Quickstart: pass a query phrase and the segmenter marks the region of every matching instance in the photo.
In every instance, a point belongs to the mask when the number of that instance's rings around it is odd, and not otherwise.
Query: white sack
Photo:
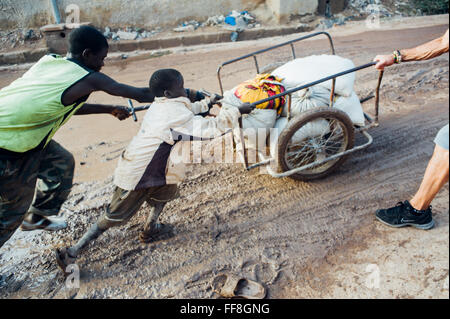
[[[318,86],[314,86],[304,90],[301,90],[292,94],[291,116],[295,116],[298,115],[307,110],[317,107],[329,107],[329,99],[331,92],[326,88]],[[342,111],[348,115],[354,125],[364,126],[365,120],[362,106],[358,97],[354,91],[352,91],[351,95],[347,97],[336,95],[336,99],[333,105],[333,107]],[[287,104],[283,111],[282,116],[287,116]]]
[[[351,60],[334,55],[315,55],[307,57],[295,59],[274,70],[271,74],[277,77],[283,78],[282,82],[285,86],[287,90],[298,86],[307,84],[334,74],[342,72],[355,67],[354,63]],[[355,78],[355,71],[346,75],[337,78],[336,81],[335,93],[342,96],[350,96],[353,90]],[[325,87],[331,90],[332,80],[330,80],[317,85]]]
[[[342,96],[338,97],[333,105],[333,107],[342,111],[346,113],[354,124],[360,126],[364,126],[365,120],[363,111],[362,106],[358,97],[353,91],[350,97],[344,97]]]
[[[291,116],[296,116],[307,110],[318,107],[325,107],[329,106],[330,92],[327,88],[318,86],[312,87],[292,93]],[[287,102],[283,109],[282,116],[287,116],[288,104]]]

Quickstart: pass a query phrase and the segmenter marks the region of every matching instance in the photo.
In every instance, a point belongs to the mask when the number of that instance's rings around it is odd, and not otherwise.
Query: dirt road
[[[149,245],[140,244],[137,237],[148,208],[144,206],[129,224],[106,232],[79,260],[81,275],[80,290],[67,290],[52,254],[52,248],[73,243],[102,212],[112,193],[111,177],[120,153],[140,126],[131,120],[120,122],[105,115],[74,117],[54,138],[75,154],[76,162],[76,184],[63,211],[69,222],[69,229],[50,234],[39,231],[28,233],[18,231],[0,250],[0,273],[13,273],[8,286],[0,289],[0,298],[218,298],[209,286],[216,274],[224,272],[246,276],[265,284],[270,298],[448,298],[449,224],[449,189],[447,183],[432,204],[436,227],[430,231],[388,228],[375,220],[374,211],[411,197],[417,188],[434,147],[432,140],[439,129],[449,121],[448,102],[448,54],[430,61],[395,66],[386,71],[382,88],[380,126],[369,131],[375,140],[370,147],[353,155],[336,173],[322,180],[306,183],[246,171],[238,164],[212,164],[192,167],[185,182],[181,186],[181,197],[166,206],[162,221],[175,226],[175,237]],[[242,43],[179,49],[172,54],[152,59],[112,61],[103,71],[119,81],[146,87],[150,75],[156,69],[170,67],[180,70],[185,78],[186,87],[201,88],[218,93],[216,70],[221,62],[294,37],[290,36]],[[332,30],[337,54],[352,59],[356,65],[370,62],[376,53],[388,53],[398,48],[411,47],[441,35],[448,27],[443,17],[416,29],[414,19],[409,19],[404,29],[367,31],[348,34],[338,28]],[[250,63],[241,63],[241,69],[224,69],[225,88],[229,88],[255,74]],[[356,91],[361,98],[375,88],[378,73],[373,69],[357,72]],[[297,45],[302,56],[329,52],[326,40],[314,40]],[[125,104],[126,100],[95,93],[90,102]],[[24,70],[1,72],[0,88],[21,75]],[[265,55],[261,65],[290,56],[287,49]],[[372,115],[373,103],[369,102],[363,107]],[[356,142],[363,143],[361,135]]]

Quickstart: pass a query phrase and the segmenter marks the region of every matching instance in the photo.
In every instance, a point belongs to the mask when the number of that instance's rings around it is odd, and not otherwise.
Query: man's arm
[[[140,88],[124,84],[117,82],[108,76],[102,73],[95,73],[87,78],[87,82],[93,87],[95,91],[103,91],[111,95],[124,97],[132,99],[137,101],[141,103],[151,103],[154,99],[153,95],[148,88]]]
[[[148,88],[139,88],[117,82],[108,76],[99,72],[91,74],[68,89],[64,94],[62,98],[63,105],[70,105],[82,98],[96,91],[102,91],[115,96],[120,96],[136,100],[145,103],[151,103],[155,99]]]
[[[90,104],[86,103],[80,109],[79,108],[75,114],[76,115],[99,114],[107,113],[105,114],[110,114],[114,116],[120,120],[124,120],[130,116],[130,114],[126,107],[120,106],[109,105],[95,104]]]
[[[418,61],[431,59],[438,56],[443,54],[449,51],[449,29],[442,37],[441,37],[411,49],[406,49],[400,50],[401,55],[404,62],[409,61]]]
[[[426,43],[410,49],[404,49],[400,50],[401,58],[402,62],[413,61],[419,61],[431,59],[449,51],[449,31],[448,29],[444,35],[434,40],[430,41]],[[375,67],[378,69],[383,70],[385,67],[393,65],[395,63],[395,59],[394,55],[379,55],[374,58],[374,62],[378,62]]]

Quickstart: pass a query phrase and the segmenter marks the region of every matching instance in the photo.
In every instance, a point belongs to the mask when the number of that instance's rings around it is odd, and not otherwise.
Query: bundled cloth
[[[243,102],[253,103],[285,92],[285,89],[282,83],[281,84],[282,79],[269,74],[258,74],[255,78],[244,82],[239,85],[234,92],[235,96]],[[277,115],[280,115],[286,100],[284,95],[283,97],[274,99],[267,102],[256,105],[256,109],[273,109],[277,111]]]
[[[285,89],[281,82],[281,79],[268,74],[257,74],[255,78],[244,82],[240,84],[231,90],[225,92],[223,100],[221,102],[223,106],[238,107],[245,103],[253,103],[276,95],[285,92]],[[281,114],[286,100],[285,96],[264,103],[258,104],[254,110],[249,114],[242,115],[242,127],[247,133],[247,147],[257,149],[257,140],[266,138],[271,128],[273,128],[277,119]]]

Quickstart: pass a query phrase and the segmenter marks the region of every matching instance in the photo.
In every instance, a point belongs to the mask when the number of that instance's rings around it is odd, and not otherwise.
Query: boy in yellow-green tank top
[[[97,91],[103,91],[112,95],[134,99],[140,102],[152,102],[154,98],[148,88],[139,88],[119,83],[100,72],[108,52],[108,44],[104,36],[93,27],[83,26],[71,32],[69,40],[69,52],[67,57],[52,55],[44,56],[21,77],[0,91],[0,248],[8,240],[19,226],[24,230],[42,229],[47,230],[57,230],[67,227],[67,223],[62,219],[55,218],[71,190],[74,170],[74,159],[71,153],[52,140],[53,135],[72,115],[102,113],[111,114],[121,120],[130,116],[127,108],[119,106],[91,104],[85,103],[91,93]]]

